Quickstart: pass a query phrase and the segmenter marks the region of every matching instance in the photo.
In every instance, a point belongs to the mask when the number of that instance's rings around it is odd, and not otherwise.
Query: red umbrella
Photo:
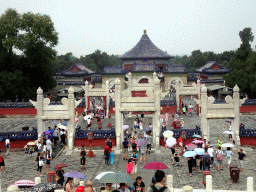
[[[152,162],[148,163],[142,168],[147,169],[151,169],[156,170],[167,169],[168,168],[164,163],[158,162]]]
[[[53,168],[56,169],[64,167],[67,167],[69,165],[62,163],[60,164],[58,164]]]

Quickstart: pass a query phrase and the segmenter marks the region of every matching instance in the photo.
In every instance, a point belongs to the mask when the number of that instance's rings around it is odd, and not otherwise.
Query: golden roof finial
[[[146,29],[142,30],[144,31],[144,35],[146,35],[147,30]]]

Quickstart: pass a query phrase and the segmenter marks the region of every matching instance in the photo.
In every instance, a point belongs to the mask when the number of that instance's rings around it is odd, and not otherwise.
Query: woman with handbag
[[[49,151],[47,150],[45,157],[46,161],[46,174],[47,172],[47,168],[48,168],[50,172],[50,159],[52,159],[52,158]]]
[[[38,176],[38,170],[39,172],[40,177],[41,175],[42,168],[44,164],[42,160],[41,159],[41,155],[42,154],[38,153],[36,160],[38,163],[37,174]]]

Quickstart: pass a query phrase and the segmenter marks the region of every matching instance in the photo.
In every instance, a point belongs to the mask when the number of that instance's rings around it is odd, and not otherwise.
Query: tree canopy
[[[55,87],[56,83],[52,76],[53,62],[55,59],[56,53],[53,47],[57,45],[58,41],[58,35],[55,30],[54,25],[50,17],[46,15],[36,14],[30,12],[22,14],[20,14],[14,9],[7,9],[4,14],[1,15],[0,20],[0,65],[1,69],[0,74],[0,100],[7,99],[15,100],[17,94],[21,98],[27,99],[36,95],[36,91],[39,86],[45,91],[47,91]],[[15,50],[22,52],[21,56],[16,54]]]

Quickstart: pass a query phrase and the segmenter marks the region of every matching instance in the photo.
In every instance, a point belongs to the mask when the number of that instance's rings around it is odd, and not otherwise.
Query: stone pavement
[[[96,157],[92,158],[87,158],[86,165],[86,170],[80,171],[80,164],[79,149],[76,148],[70,153],[65,150],[62,152],[58,158],[51,162],[51,170],[57,163],[65,163],[69,166],[63,169],[65,172],[76,171],[82,172],[86,177],[85,181],[92,181],[98,192],[99,188],[104,185],[93,179],[100,173],[106,171],[119,171],[126,172],[126,162],[123,158],[123,154],[114,154],[114,165],[104,165],[104,159],[103,150],[95,150]],[[199,173],[199,169],[197,167],[197,171],[193,171],[192,177],[189,176],[188,169],[185,165],[185,158],[180,156],[183,167],[176,167],[172,164],[170,150],[162,147],[158,152],[154,151],[149,155],[146,155],[146,163],[154,161],[164,162],[169,168],[164,170],[166,174],[170,174],[174,176],[174,188],[181,188],[186,185],[190,185],[195,189],[203,189],[202,179],[203,177],[202,173]],[[213,177],[213,189],[218,190],[222,189],[229,190],[246,190],[246,181],[247,177],[256,177],[256,170],[255,163],[256,153],[251,147],[242,147],[247,155],[244,165],[244,172],[240,172],[239,182],[236,184],[230,180],[229,171],[227,168],[227,162],[224,157],[223,170],[217,172],[217,167],[215,166],[210,170]],[[3,191],[6,191],[7,187],[16,181],[22,179],[29,179],[34,180],[36,173],[37,163],[22,151],[17,152],[11,152],[11,156],[5,159],[6,167],[6,173],[1,173]],[[133,177],[141,176],[147,187],[148,187],[154,174],[154,170],[145,170],[141,168],[145,165],[143,162],[138,164],[138,173]],[[43,170],[42,182],[46,182],[45,166],[44,165]],[[232,164],[237,165],[237,155],[234,155],[232,159]],[[180,153],[180,149],[178,147],[178,153]],[[131,155],[131,151],[129,151],[129,155]],[[256,186],[256,182],[254,182],[254,186]]]

